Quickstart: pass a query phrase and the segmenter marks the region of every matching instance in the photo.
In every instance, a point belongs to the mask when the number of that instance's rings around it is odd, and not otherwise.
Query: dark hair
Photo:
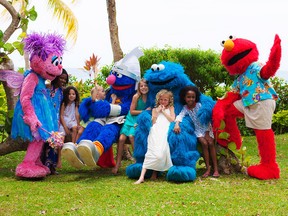
[[[69,76],[66,70],[63,68],[62,71],[61,75],[57,76],[54,80],[51,81],[51,85],[54,87],[58,82],[60,77],[62,74],[66,74],[67,75],[66,84],[68,84],[69,80]]]
[[[188,91],[192,91],[195,92],[196,96],[196,98],[195,102],[199,102],[200,98],[200,93],[199,89],[195,86],[187,86],[181,89],[179,94],[180,100],[181,103],[185,105],[186,104],[185,97]]]
[[[63,94],[63,98],[62,103],[64,103],[65,108],[68,105],[69,101],[69,93],[71,89],[74,90],[74,91],[76,95],[75,102],[75,106],[79,107],[80,98],[79,95],[78,90],[73,86],[68,86],[68,87],[64,89]]]

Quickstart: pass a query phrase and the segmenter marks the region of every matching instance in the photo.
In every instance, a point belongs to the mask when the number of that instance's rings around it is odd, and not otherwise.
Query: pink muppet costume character
[[[34,33],[27,36],[24,40],[24,50],[30,54],[30,63],[31,69],[25,72],[19,100],[16,105],[12,125],[12,138],[19,138],[30,141],[24,160],[16,167],[16,176],[26,178],[42,178],[51,173],[50,172],[49,168],[43,165],[40,158],[44,143],[50,136],[53,131],[58,131],[58,124],[56,112],[53,106],[49,91],[45,85],[45,80],[52,80],[62,72],[62,56],[65,44],[65,40],[61,37],[53,34],[42,34]]]
[[[230,75],[236,75],[236,79],[232,86],[232,90],[226,94],[224,98],[218,100],[213,110],[213,128],[218,134],[224,131],[230,134],[229,139],[221,139],[217,137],[218,143],[223,146],[227,146],[229,142],[235,142],[238,150],[241,146],[242,142],[239,130],[236,123],[236,118],[244,118],[247,127],[252,128],[256,135],[260,159],[260,164],[248,167],[247,171],[249,176],[264,180],[267,179],[278,179],[280,176],[280,170],[276,161],[276,147],[273,130],[271,128],[273,115],[278,97],[272,86],[270,85],[269,78],[274,76],[280,65],[281,53],[281,41],[278,35],[276,35],[274,41],[268,60],[265,65],[257,62],[259,54],[256,45],[252,42],[248,40],[240,38],[235,38],[231,35],[228,40],[221,42],[224,48],[221,57],[221,61],[228,71]],[[221,120],[224,120],[226,127],[219,131]]]

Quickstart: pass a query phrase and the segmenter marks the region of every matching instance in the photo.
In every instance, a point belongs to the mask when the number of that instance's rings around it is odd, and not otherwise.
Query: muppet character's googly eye
[[[228,38],[228,39],[233,40],[237,39],[236,38],[236,36],[232,35],[231,34]]]
[[[225,41],[226,40],[224,40],[220,42],[220,44],[223,48],[224,47]]]
[[[115,73],[115,74],[117,78],[121,78],[122,76],[123,75],[119,73]]]
[[[153,64],[151,67],[151,69],[152,71],[156,71],[158,66],[157,64]]]
[[[60,65],[62,65],[63,58],[61,56],[60,58],[60,63],[59,61]]]
[[[51,62],[53,65],[58,66],[60,64],[62,64],[62,57],[59,57],[55,55],[56,56],[52,56]]]
[[[54,58],[56,59],[52,60],[52,64],[56,66],[58,66],[60,63],[58,58]]]
[[[159,64],[157,69],[160,71],[164,70],[165,68],[165,66],[163,64]]]

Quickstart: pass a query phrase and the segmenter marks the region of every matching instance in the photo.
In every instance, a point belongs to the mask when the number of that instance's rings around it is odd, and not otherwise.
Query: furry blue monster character
[[[106,80],[110,87],[106,95],[105,100],[92,101],[91,97],[84,99],[79,108],[79,113],[82,119],[86,122],[92,117],[96,119],[88,124],[78,141],[79,145],[69,142],[64,144],[62,151],[63,156],[73,167],[80,168],[84,165],[95,167],[97,164],[102,167],[111,167],[115,166],[115,162],[113,158],[112,144],[118,140],[121,127],[130,108],[133,96],[137,87],[137,83],[140,79],[140,66],[138,58],[143,55],[143,52],[137,47],[129,53],[122,59],[114,64],[109,75]],[[112,105],[112,94],[117,95],[116,103]],[[111,156],[107,156],[107,152]]]
[[[168,134],[168,140],[173,166],[168,170],[166,178],[168,181],[179,182],[186,182],[195,180],[196,176],[196,163],[200,156],[197,150],[197,139],[194,130],[193,123],[189,117],[185,117],[180,125],[181,129],[181,133],[179,134],[174,133],[173,130],[175,123],[171,122]],[[149,92],[147,101],[153,109],[156,95],[161,89],[166,89],[172,91],[174,96],[175,115],[179,114],[183,106],[180,101],[179,93],[182,88],[190,85],[195,86],[195,85],[184,72],[183,68],[180,64],[166,61],[163,61],[158,64],[153,64],[145,73],[144,77],[148,82]],[[138,116],[138,125],[135,132],[134,156],[136,160],[136,163],[131,165],[126,168],[126,173],[129,178],[139,178],[147,149],[147,138],[152,125],[151,116],[151,112],[145,111]],[[200,120],[204,125],[211,121],[212,112],[215,102],[209,97],[201,94],[200,99],[202,106],[198,113]],[[147,178],[152,173],[147,172]]]

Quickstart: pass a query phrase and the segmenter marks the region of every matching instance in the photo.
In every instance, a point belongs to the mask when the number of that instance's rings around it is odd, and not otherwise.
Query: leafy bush
[[[218,90],[221,90],[220,86],[229,86],[232,84],[233,80],[222,65],[220,61],[220,57],[219,54],[211,50],[204,51],[199,49],[193,49],[173,48],[166,46],[165,48],[161,49],[156,48],[144,49],[144,56],[140,57],[140,61],[142,76],[146,70],[150,68],[152,64],[158,63],[163,60],[175,62],[180,63],[184,68],[186,73],[189,77],[199,88],[203,92],[209,92],[209,95],[214,99],[222,96]]]
[[[280,100],[277,101],[277,104],[274,116],[273,117],[273,122],[272,127],[274,130],[276,134],[280,134],[287,133],[288,131],[288,109],[287,111],[288,103],[288,90],[287,92],[288,86],[288,82],[281,78],[275,77],[271,79],[271,82],[280,99]]]
[[[5,91],[2,84],[0,86],[0,132],[1,142],[8,137],[8,133],[10,133],[11,129],[13,113],[13,111],[7,111],[7,104]]]
[[[273,125],[272,125],[274,130],[276,134],[280,134],[287,133],[288,131],[288,110],[280,110],[282,111],[278,111],[275,115],[274,113],[273,120]]]
[[[283,79],[284,78],[275,77],[271,79],[271,84],[272,84],[280,99],[281,100],[277,101],[276,112],[277,114],[278,111],[287,109],[288,101],[288,90],[287,92],[288,86],[288,82]]]

